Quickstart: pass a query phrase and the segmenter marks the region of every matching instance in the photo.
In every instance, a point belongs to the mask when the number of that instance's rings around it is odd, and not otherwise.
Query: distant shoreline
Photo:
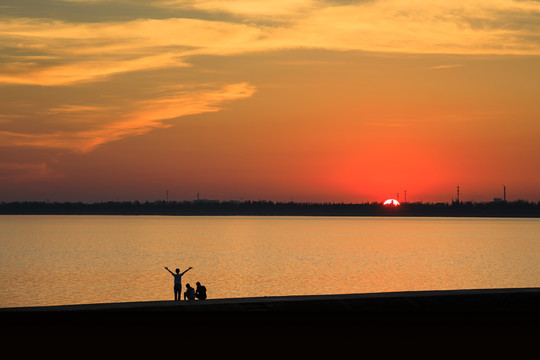
[[[403,203],[398,206],[386,206],[381,203],[309,203],[258,201],[199,201],[168,202],[164,201],[146,202],[103,202],[93,203],[71,202],[0,202],[0,215],[150,215],[193,216],[341,216],[384,216],[439,217],[499,217],[536,218],[540,217],[540,202],[530,202],[521,200],[510,202],[491,202],[475,203],[471,202],[453,203]]]

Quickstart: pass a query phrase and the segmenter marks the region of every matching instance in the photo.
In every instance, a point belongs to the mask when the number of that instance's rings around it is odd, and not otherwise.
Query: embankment
[[[516,289],[488,289],[402,292],[331,295],[212,299],[204,301],[163,301],[93,304],[0,309],[1,325],[3,329],[150,329],[179,329],[186,328],[193,330],[239,328],[321,328],[360,329],[431,328],[444,327],[468,329],[473,328],[511,328],[537,331],[540,327],[540,288],[520,288]]]

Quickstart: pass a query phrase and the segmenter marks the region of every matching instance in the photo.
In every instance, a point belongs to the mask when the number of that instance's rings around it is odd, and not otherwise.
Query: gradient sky
[[[59,201],[160,200],[168,189],[170,200],[193,200],[198,191],[203,199],[355,202],[382,201],[407,191],[407,201],[450,202],[459,184],[462,200],[488,201],[501,196],[505,183],[509,200],[540,201],[540,1],[482,0],[256,0],[0,0],[0,201]]]

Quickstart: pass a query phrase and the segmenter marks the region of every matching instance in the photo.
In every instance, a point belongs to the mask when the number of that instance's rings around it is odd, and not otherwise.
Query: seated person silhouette
[[[187,290],[184,293],[184,300],[195,300],[195,290],[189,285],[191,284],[186,284],[186,286]]]
[[[200,300],[205,300],[207,297],[206,291],[206,287],[200,284],[200,282],[197,282],[196,284],[197,286],[195,294],[195,297]]]

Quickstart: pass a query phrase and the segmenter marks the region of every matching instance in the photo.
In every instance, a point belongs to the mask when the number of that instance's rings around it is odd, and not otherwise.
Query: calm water
[[[357,293],[416,290],[515,287],[540,287],[540,219],[383,218],[253,217],[166,217],[144,216],[0,216],[0,307],[155,300],[165,300],[173,298],[173,278],[163,267],[184,269],[190,266],[194,268],[184,276],[183,284],[199,282],[207,286],[210,298],[312,294]]]

